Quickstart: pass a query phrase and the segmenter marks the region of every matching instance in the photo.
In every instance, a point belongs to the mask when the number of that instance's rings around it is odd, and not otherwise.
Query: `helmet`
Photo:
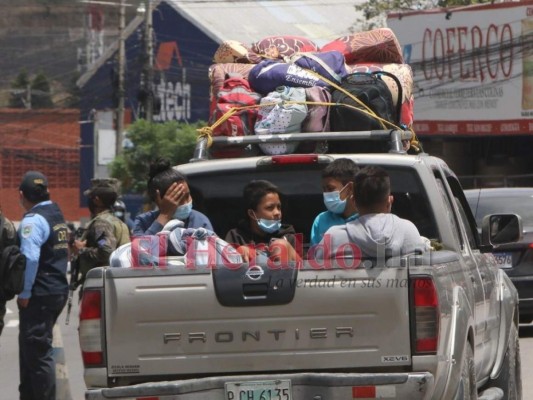
[[[116,200],[113,206],[113,208],[116,212],[118,210],[121,211],[126,211],[126,207],[124,202],[123,201],[119,199],[120,200]]]
[[[119,199],[118,201],[117,199],[113,205],[113,214],[124,222],[125,220],[126,207],[124,202],[123,201]]]

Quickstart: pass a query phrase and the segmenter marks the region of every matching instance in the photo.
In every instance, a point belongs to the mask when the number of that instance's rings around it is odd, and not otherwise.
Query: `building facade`
[[[20,220],[24,212],[19,202],[19,193],[18,188],[24,173],[30,170],[39,170],[47,176],[52,199],[57,202],[63,211],[66,219],[72,221],[77,221],[89,215],[88,210],[80,207],[78,199],[80,183],[79,174],[80,167],[79,136],[79,111],[72,109],[55,110],[51,109],[30,110],[9,108],[0,110],[0,144],[0,206],[4,214],[10,219],[16,221]]]

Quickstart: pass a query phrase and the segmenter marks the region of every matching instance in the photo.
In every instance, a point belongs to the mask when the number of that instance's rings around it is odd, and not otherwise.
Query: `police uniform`
[[[66,302],[68,294],[68,284],[66,276],[68,253],[68,228],[58,205],[49,200],[36,202],[29,201],[34,205],[24,215],[19,227],[19,233],[21,251],[26,257],[26,265],[24,289],[18,297],[20,316],[19,334],[20,400],[54,400],[56,392],[55,364],[52,345],[53,335],[53,328]],[[25,176],[19,188],[26,199],[30,198],[33,192],[39,186],[47,191],[47,180],[41,173],[30,171]],[[20,301],[29,299],[26,307],[20,306]]]
[[[85,276],[90,269],[101,266],[108,266],[111,253],[117,248],[126,243],[130,242],[129,230],[126,224],[114,215],[111,209],[98,213],[89,223],[81,240],[86,242],[85,247],[80,250],[78,256],[80,265],[81,281],[83,283]],[[118,192],[118,183],[116,179],[93,179],[91,188],[84,193],[87,196],[97,196],[99,191],[109,191]]]
[[[0,233],[0,255],[4,248],[11,245],[15,245],[18,243],[17,238],[16,230],[12,222],[5,218],[0,212],[0,219],[4,222],[0,222],[0,224],[2,227]],[[1,288],[0,291],[0,336],[4,326],[4,319],[6,312],[6,305],[7,299],[3,295]],[[0,266],[0,271],[2,270],[3,266]]]

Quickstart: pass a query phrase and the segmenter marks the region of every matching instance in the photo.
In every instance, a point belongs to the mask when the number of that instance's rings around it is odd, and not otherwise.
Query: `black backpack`
[[[403,95],[401,83],[396,76],[385,71],[375,71],[370,73],[358,72],[348,75],[342,79],[340,87],[369,107],[377,116],[398,126],[401,115],[401,108]],[[367,110],[347,94],[339,89],[333,89],[332,94],[332,103],[337,104],[331,108],[330,117],[330,129],[334,132],[355,131],[393,129],[390,125],[384,124],[361,110]],[[389,88],[383,80],[382,75],[392,78],[398,87],[398,100],[395,108],[393,98]],[[362,148],[362,144],[358,142],[352,146],[343,143],[339,152],[354,151],[371,151],[371,149]],[[334,152],[336,143],[332,142],[329,149]]]
[[[397,125],[400,121],[402,100],[403,96],[401,83],[395,75],[384,71],[376,71],[369,73],[359,72],[351,74],[343,78],[340,87],[361,101],[373,111],[378,116]],[[376,119],[362,112],[364,108],[352,98],[341,90],[335,89],[332,93],[332,102],[337,104],[333,109],[331,117],[331,131],[354,131],[383,129],[382,124]],[[389,88],[382,78],[383,75],[392,78],[395,82],[398,88],[398,99],[396,107],[394,105],[392,95]]]
[[[22,292],[24,288],[26,262],[26,258],[21,252],[19,246],[15,245],[9,245],[4,247],[3,241],[4,231],[4,225],[5,221],[3,216],[0,216],[0,248],[1,252],[0,257],[0,297],[6,300],[11,300],[16,295]]]

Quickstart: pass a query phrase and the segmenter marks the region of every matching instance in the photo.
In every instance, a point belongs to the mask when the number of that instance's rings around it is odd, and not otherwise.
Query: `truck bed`
[[[107,363],[109,377],[140,375],[144,377],[167,375],[174,376],[238,372],[283,371],[305,370],[311,365],[320,370],[339,369],[373,368],[410,365],[410,347],[408,306],[407,267],[389,268],[383,267],[348,269],[317,270],[310,268],[301,270],[283,284],[294,286],[294,298],[286,304],[225,306],[215,287],[213,273],[208,270],[191,271],[183,267],[170,267],[164,270],[106,269],[105,274]],[[202,309],[202,316],[190,311],[193,303],[196,310]],[[237,279],[243,279],[239,271],[233,271]],[[120,304],[121,313],[114,312]]]

